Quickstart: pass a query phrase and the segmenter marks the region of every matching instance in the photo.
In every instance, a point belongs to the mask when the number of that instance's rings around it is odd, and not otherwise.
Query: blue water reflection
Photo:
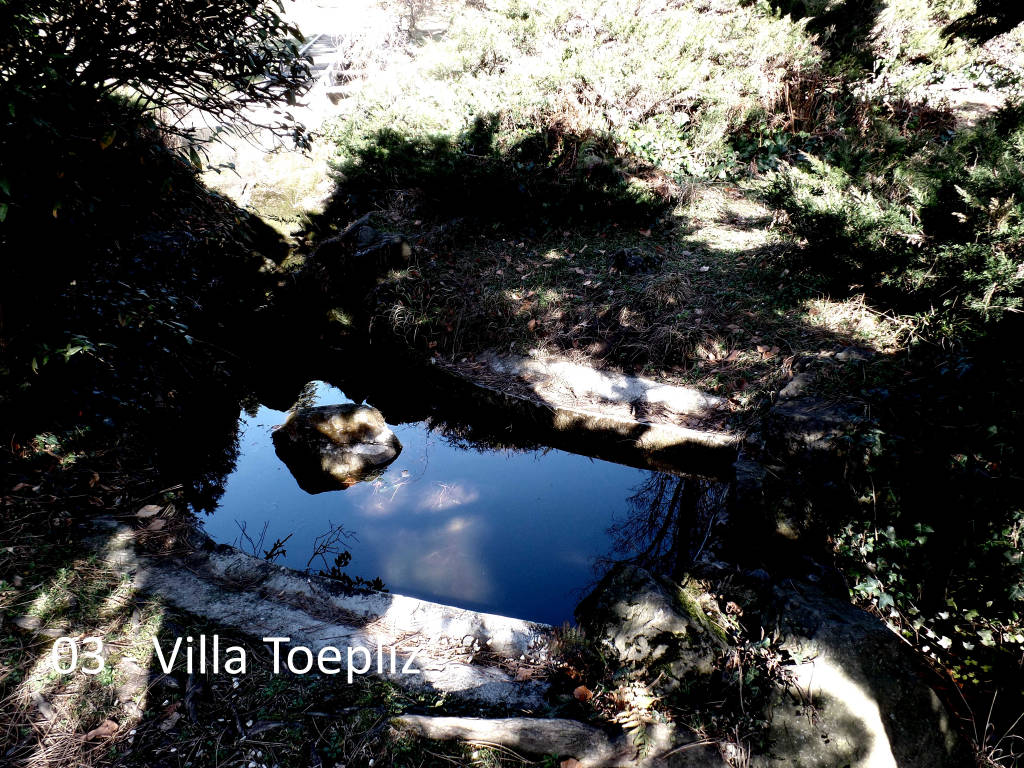
[[[205,523],[207,531],[217,542],[240,543],[240,522],[255,540],[266,527],[263,549],[291,534],[282,563],[298,569],[306,568],[317,538],[338,524],[355,535],[344,544],[353,557],[346,570],[351,576],[380,577],[391,591],[470,608],[558,624],[571,619],[574,605],[595,579],[594,560],[613,549],[609,526],[627,515],[629,498],[653,473],[551,449],[534,451],[482,450],[457,446],[422,423],[392,426],[404,446],[399,458],[379,477],[344,490],[311,495],[302,490],[274,451],[270,430],[285,419],[286,413],[261,407],[254,418],[243,414],[240,431],[240,454],[235,471],[229,476],[220,505]],[[350,402],[340,390],[319,382],[316,405]]]

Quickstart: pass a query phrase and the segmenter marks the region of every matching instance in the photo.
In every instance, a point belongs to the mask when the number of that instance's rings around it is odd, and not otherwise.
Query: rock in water
[[[387,425],[381,413],[372,406],[348,404],[303,408],[292,411],[285,422],[274,429],[273,438],[277,454],[287,465],[301,488],[311,494],[347,488],[378,473],[398,456],[402,447],[397,437]]]

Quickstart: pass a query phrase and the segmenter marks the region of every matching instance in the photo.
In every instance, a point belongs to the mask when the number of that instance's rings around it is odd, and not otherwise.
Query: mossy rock
[[[713,598],[704,591],[699,582],[691,580],[678,584],[659,578],[636,566],[621,565],[609,572],[594,591],[576,609],[577,621],[591,639],[638,680],[655,680],[660,676],[659,690],[674,691],[684,682],[712,676],[730,649],[723,633],[708,615],[718,610]]]

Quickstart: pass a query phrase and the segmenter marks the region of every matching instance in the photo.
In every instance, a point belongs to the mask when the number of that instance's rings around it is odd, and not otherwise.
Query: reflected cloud
[[[442,526],[426,530],[401,529],[395,532],[388,558],[385,562],[383,577],[386,583],[415,583],[444,602],[455,603],[464,602],[485,603],[493,600],[495,588],[491,582],[488,565],[481,559],[479,541],[483,529],[478,518],[458,516],[450,519]]]
[[[361,497],[355,505],[359,512],[368,517],[387,517],[402,509],[408,497],[408,492],[402,490],[410,481],[408,472],[404,471],[399,475],[389,473],[372,481],[370,485],[372,490]]]
[[[446,530],[450,533],[457,533],[465,529],[471,522],[469,519],[462,517],[455,517],[450,520],[446,526]]]
[[[432,487],[425,490],[416,509],[420,511],[442,511],[475,502],[481,497],[478,490],[467,486],[461,483],[447,483],[435,482]]]

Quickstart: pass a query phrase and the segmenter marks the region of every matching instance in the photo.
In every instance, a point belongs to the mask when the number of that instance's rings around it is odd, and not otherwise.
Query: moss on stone
[[[700,604],[700,597],[707,592],[704,584],[693,579],[687,578],[676,587],[676,598],[683,612],[697,620],[702,626],[724,643],[728,642],[728,638],[723,628],[714,622]]]

